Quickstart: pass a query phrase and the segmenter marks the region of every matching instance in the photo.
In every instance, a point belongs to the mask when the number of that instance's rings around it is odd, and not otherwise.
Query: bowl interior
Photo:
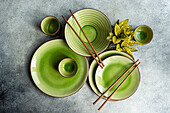
[[[58,32],[60,24],[57,18],[55,17],[49,16],[45,18],[44,18],[41,23],[41,28],[44,33],[49,35],[52,34],[56,34]]]
[[[58,69],[61,75],[65,77],[73,77],[76,73],[78,68],[77,64],[73,59],[69,58],[66,58],[62,60],[59,64]]]
[[[95,49],[97,53],[99,53],[105,50],[109,44],[109,41],[106,40],[106,38],[111,30],[112,32],[111,24],[107,17],[104,14],[97,10],[93,9],[84,9],[74,13],[74,14],[80,25],[90,41]],[[66,24],[65,29],[65,37],[68,44],[71,49],[75,52],[81,55],[86,56],[91,56],[87,49],[86,49],[82,43],[75,34],[70,27]],[[85,43],[89,49],[93,52],[93,51],[85,38],[81,30],[72,16],[68,19],[68,21],[74,29],[79,35]]]
[[[134,36],[135,40],[139,42],[139,43],[146,44],[150,42],[152,40],[153,36],[153,32],[151,28],[145,25],[141,25],[143,26],[140,26],[136,28]]]

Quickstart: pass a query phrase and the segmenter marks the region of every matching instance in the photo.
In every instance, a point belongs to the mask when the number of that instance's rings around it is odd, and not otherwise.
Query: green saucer
[[[55,39],[57,40],[52,40],[45,43],[38,48],[34,54],[32,58],[30,70],[31,70],[31,75],[34,82],[39,89],[45,93],[51,96],[58,97],[63,97],[71,95],[75,93],[82,87],[85,82],[87,78],[88,70],[89,67],[88,62],[86,58],[79,55],[78,55],[71,50],[65,42],[64,40],[60,39]],[[74,59],[77,64],[79,68],[75,76],[70,78],[66,78],[61,75],[60,74],[58,70],[58,65],[60,61],[64,59],[65,58],[69,58]]]
[[[102,68],[98,66],[97,71],[96,69],[95,82],[97,87],[101,93],[104,93],[119,77],[132,65],[133,65],[134,62],[130,59],[126,57],[117,55],[106,58],[103,62],[104,64],[105,65],[103,69]],[[138,69],[135,69],[133,73],[130,76],[121,86],[115,93],[111,98],[112,99],[116,100],[120,100],[125,99],[129,97],[137,90],[140,80],[140,74]],[[134,67],[126,74],[104,95],[107,97],[109,97],[119,85],[133,69]]]
[[[101,96],[101,94],[97,88],[96,84],[95,83],[95,73],[98,66],[97,62],[94,60],[93,61],[90,66],[88,79],[89,81],[89,85],[90,83],[91,88],[94,92],[95,93],[99,96]],[[99,55],[99,56],[101,59],[102,60],[106,59],[108,57],[115,55],[120,55],[125,56],[133,60],[133,58],[129,55],[123,52],[118,51],[114,50],[109,50],[111,51],[107,51]],[[106,99],[108,98],[104,97],[102,98]],[[109,100],[113,100],[115,99],[111,99]]]

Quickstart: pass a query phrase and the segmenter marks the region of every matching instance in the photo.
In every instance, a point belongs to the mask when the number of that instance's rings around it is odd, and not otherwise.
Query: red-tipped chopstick
[[[92,52],[91,52],[83,41],[76,32],[66,19],[64,16],[62,16],[63,18],[73,31],[77,36],[81,42],[82,42],[85,47],[96,61],[103,70],[103,67],[95,57]]]
[[[96,51],[91,43],[87,37],[85,33],[81,27],[79,23],[74,15],[71,10],[70,8],[69,10],[71,13],[73,17],[77,23],[79,27],[83,33],[88,42],[95,53],[102,65],[104,66],[103,62],[102,61]]]
[[[118,78],[106,91],[92,104],[96,104],[108,91],[121,79],[133,66],[139,61],[139,58],[131,67]]]
[[[107,99],[100,107],[98,110],[100,110],[106,103],[112,96],[120,87],[127,79],[133,72],[138,66],[140,63],[140,61],[136,66],[128,75],[120,84],[114,91]]]

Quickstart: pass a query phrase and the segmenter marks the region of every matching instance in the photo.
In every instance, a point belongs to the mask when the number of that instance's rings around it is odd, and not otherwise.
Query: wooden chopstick
[[[70,27],[80,40],[83,44],[85,47],[96,61],[103,70],[103,67],[95,57],[92,52],[91,52],[83,41],[76,32],[70,24],[66,19],[64,16],[62,16],[63,18]]]
[[[77,23],[84,35],[91,47],[95,53],[102,65],[104,66],[103,62],[102,61],[96,51],[91,43],[87,37],[85,33],[81,27],[79,23],[74,15],[71,10],[70,8],[69,10]]]
[[[106,91],[92,104],[96,104],[108,91],[121,79],[133,66],[139,61],[139,58],[131,67],[118,78]]]
[[[114,91],[107,99],[100,107],[98,110],[100,110],[106,103],[112,96],[120,87],[127,79],[138,66],[140,63],[140,61],[136,66],[128,75],[120,84]]]

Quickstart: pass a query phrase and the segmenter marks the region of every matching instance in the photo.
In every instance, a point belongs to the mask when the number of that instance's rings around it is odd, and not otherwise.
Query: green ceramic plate
[[[83,85],[85,82],[87,78],[88,70],[88,66],[89,68],[88,62],[86,58],[78,55],[71,50],[67,45],[64,40],[60,39],[58,39],[56,40],[48,41],[38,48],[36,52],[34,54],[31,63],[31,67],[30,67],[33,80],[38,88],[45,93],[51,96],[58,97],[63,97],[71,95],[78,91]],[[75,60],[78,66],[78,70],[75,76],[70,78],[66,78],[60,75],[57,68],[60,61],[65,58],[71,58]]]
[[[95,82],[95,73],[98,66],[97,62],[94,60],[93,61],[90,66],[88,79],[89,81],[89,83],[93,91],[99,96],[101,96],[101,94],[97,88]],[[125,56],[133,60],[133,58],[127,54],[123,52],[121,52],[114,50],[109,50],[111,51],[107,51],[99,55],[99,56],[101,59],[102,60],[106,59],[108,57],[115,55],[120,55]],[[106,97],[103,98],[106,99]],[[110,99],[113,100],[115,99]]]
[[[102,68],[98,66],[97,71],[96,69],[95,79],[96,85],[100,92],[103,93],[121,76],[131,65],[133,65],[134,62],[130,59],[126,57],[117,55],[106,58],[103,62],[104,64],[105,65],[103,69]],[[112,99],[116,100],[120,100],[125,99],[129,97],[137,90],[140,80],[140,74],[138,69],[135,69],[133,73],[131,75],[121,86],[115,93],[111,98]],[[107,97],[109,97],[112,93],[126,77],[133,69],[134,67],[117,82],[114,87],[110,89],[105,95]]]
[[[74,15],[87,36],[90,42],[91,42],[97,53],[100,53],[105,50],[108,46],[110,42],[106,40],[106,38],[112,30],[110,21],[109,20],[103,13],[95,9],[83,9],[74,13]],[[65,29],[65,37],[66,41],[71,49],[78,54],[82,55],[83,56],[91,56],[91,55],[79,39],[68,25],[69,24],[66,24]],[[93,51],[88,43],[79,27],[76,22],[74,18],[71,16],[68,20],[68,21],[74,29],[79,35],[91,51],[93,52]]]

